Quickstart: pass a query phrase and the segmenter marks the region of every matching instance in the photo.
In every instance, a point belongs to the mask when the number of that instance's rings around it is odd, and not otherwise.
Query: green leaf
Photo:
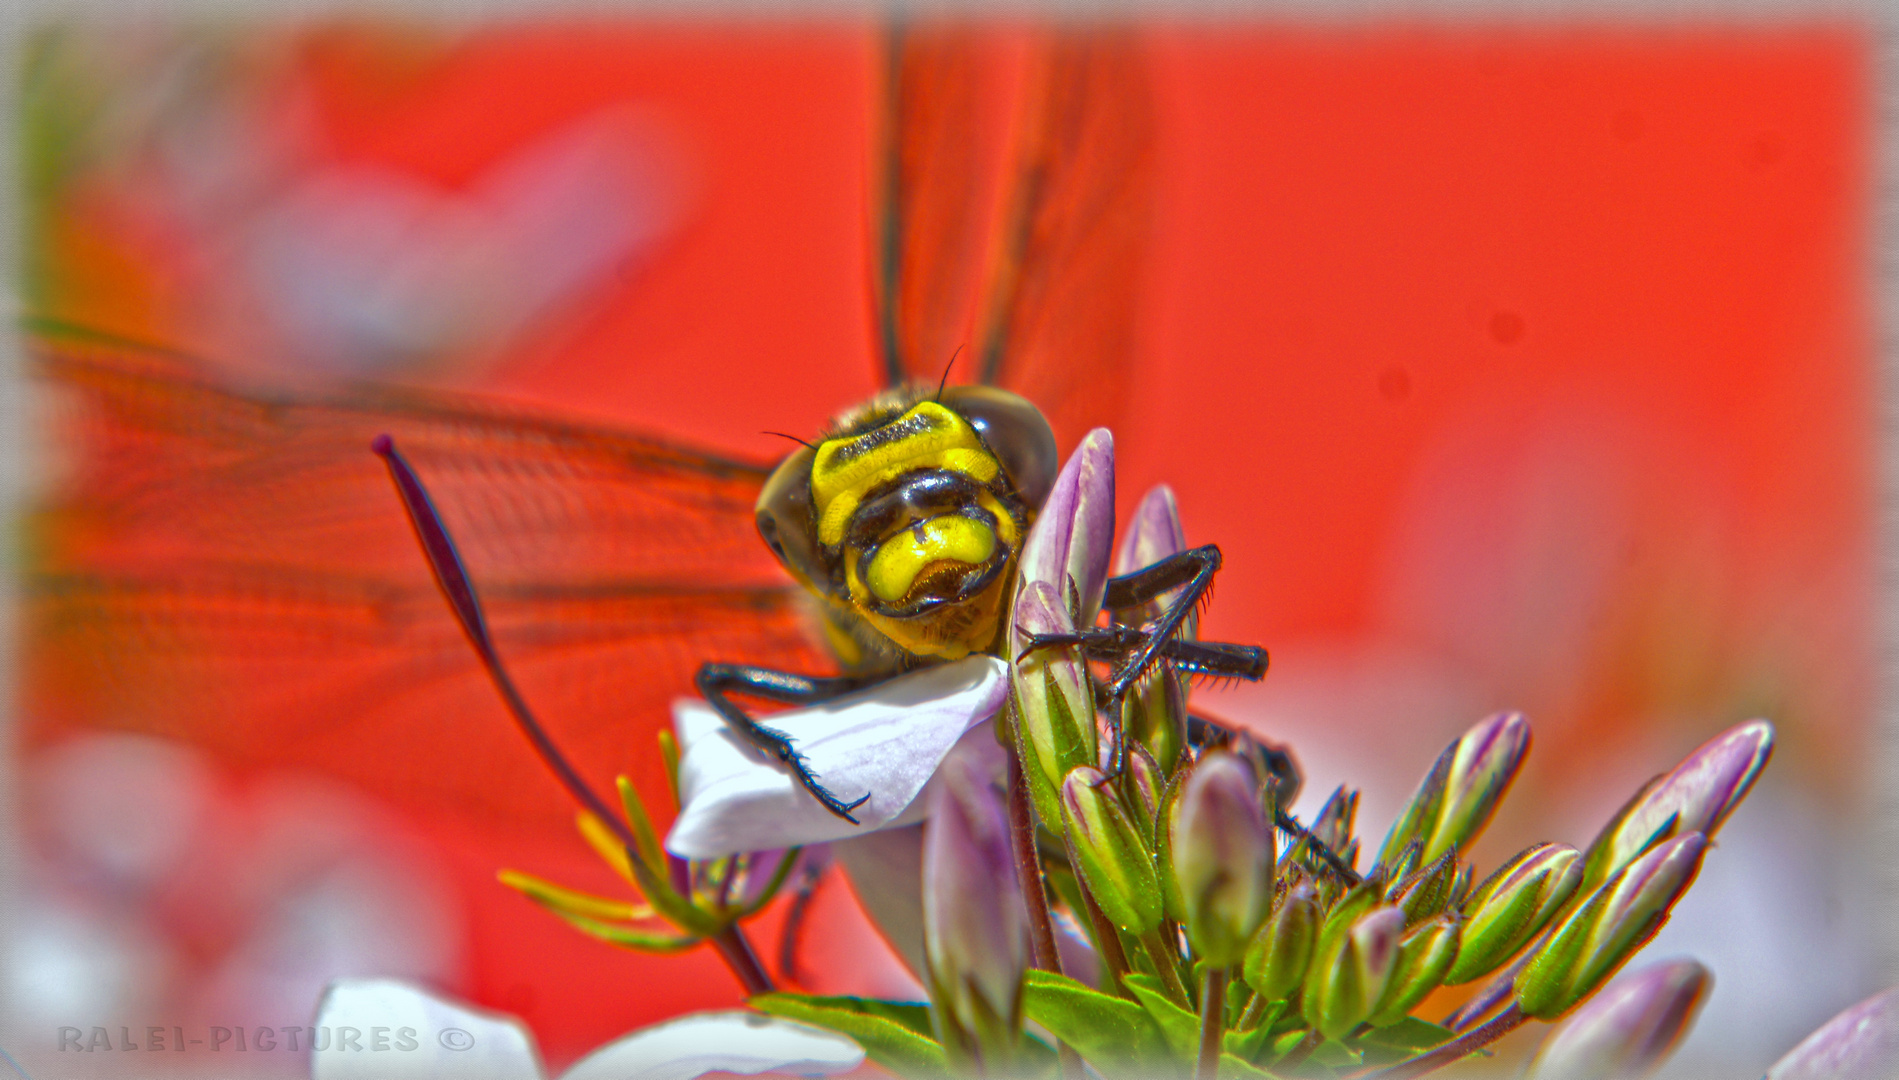
[[[1367,1045],[1392,1048],[1409,1051],[1427,1050],[1443,1044],[1455,1037],[1455,1033],[1449,1029],[1413,1016],[1407,1016],[1396,1023],[1387,1026],[1373,1028],[1355,1042]]]
[[[1141,1006],[1129,1000],[1098,992],[1073,979],[1045,971],[1030,970],[1024,990],[1024,1014],[1073,1048],[1107,1075],[1119,1074],[1126,1066],[1166,1060],[1169,1046],[1157,1024]]]
[[[1306,1028],[1294,1028],[1277,1034],[1273,1037],[1271,1054],[1275,1060],[1284,1056],[1297,1046],[1304,1039],[1308,1032]]]
[[[1273,1075],[1229,1053],[1223,1053],[1218,1061],[1217,1074],[1218,1080],[1275,1080]]]
[[[1192,1061],[1197,1056],[1200,1024],[1198,1015],[1174,1003],[1168,996],[1159,977],[1141,974],[1132,974],[1123,981],[1135,995],[1148,1015],[1158,1026],[1170,1050],[1182,1060]]]
[[[1362,1064],[1363,1057],[1361,1053],[1335,1040],[1327,1039],[1315,1049],[1308,1060],[1318,1064],[1330,1066],[1349,1066]]]
[[[1225,1033],[1223,1045],[1226,1052],[1248,1061],[1260,1060],[1262,1050],[1273,1040],[1273,1025],[1285,1011],[1289,1003],[1283,999],[1268,1005],[1255,1027],[1244,1030],[1231,1030]]]
[[[943,1047],[928,1034],[927,1007],[848,997],[818,997],[778,991],[750,998],[749,1004],[767,1014],[810,1023],[848,1035],[862,1045],[871,1061],[901,1076],[943,1076],[949,1071]],[[913,1027],[918,1013],[923,1013],[923,1030]]]

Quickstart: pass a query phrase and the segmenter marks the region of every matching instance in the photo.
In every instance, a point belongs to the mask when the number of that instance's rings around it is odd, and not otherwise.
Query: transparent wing
[[[323,400],[267,399],[220,390],[175,356],[57,328],[41,328],[32,338],[33,367],[55,392],[63,477],[29,524],[23,663],[24,740],[39,744],[76,729],[125,729],[184,738],[238,764],[316,768],[362,784],[395,801],[565,827],[572,811],[508,720],[436,589],[382,465],[367,449],[376,433],[392,433],[430,488],[483,597],[501,651],[545,723],[596,783],[628,771],[654,796],[664,789],[652,739],[699,662],[718,658],[826,672],[832,664],[806,637],[797,594],[754,534],[752,504],[768,470],[629,434],[570,424],[439,395],[366,389]]]
[[[873,227],[877,311],[886,386],[937,381],[953,355],[969,346],[989,220],[993,215],[1009,107],[1003,92],[1004,58],[998,55],[996,35],[958,24],[906,23],[893,28],[888,37],[878,149],[873,158],[876,190]],[[965,354],[962,371],[973,371]]]
[[[981,319],[981,379],[1021,393],[1044,410],[1064,448],[1094,426],[1114,426],[1121,415],[1134,356],[1139,292],[1155,202],[1155,110],[1146,62],[1138,38],[1126,30],[1100,28],[1073,31],[1048,38],[1031,61],[1011,180]]]

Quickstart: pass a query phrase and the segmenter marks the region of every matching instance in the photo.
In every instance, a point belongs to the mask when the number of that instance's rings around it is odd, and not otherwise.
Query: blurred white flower
[[[529,1030],[515,1017],[473,1009],[396,980],[364,979],[333,982],[320,1002],[312,1036],[312,1080],[543,1080],[547,1077]],[[560,1080],[688,1080],[712,1072],[751,1074],[770,1072],[819,1077],[853,1069],[863,1062],[864,1052],[849,1038],[795,1022],[742,1011],[696,1013],[630,1033],[595,1050],[561,1074]]]

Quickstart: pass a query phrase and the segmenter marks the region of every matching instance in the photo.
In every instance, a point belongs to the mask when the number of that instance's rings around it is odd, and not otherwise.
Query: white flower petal
[[[682,808],[665,845],[682,858],[705,858],[847,838],[901,822],[941,762],[967,730],[996,714],[1007,694],[1008,666],[998,658],[983,655],[916,671],[826,704],[772,714],[765,723],[790,735],[811,769],[832,793],[848,802],[869,793],[870,799],[856,810],[857,826],[832,814],[803,789],[783,765],[737,736],[709,706],[693,699],[675,703],[675,725],[682,749],[680,778]]]
[[[690,1080],[709,1072],[748,1074],[776,1072],[816,1077],[846,1071],[863,1063],[864,1052],[854,1041],[842,1035],[796,1022],[740,1011],[697,1013],[640,1030],[595,1050],[562,1075],[561,1080]]]
[[[542,1080],[544,1074],[530,1033],[516,1018],[455,1005],[408,983],[389,979],[343,979],[332,982],[321,999],[311,1040],[312,1052],[311,1080]]]

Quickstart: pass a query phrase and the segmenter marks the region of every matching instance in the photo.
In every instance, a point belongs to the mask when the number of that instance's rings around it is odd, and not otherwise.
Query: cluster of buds
[[[1744,796],[1771,754],[1772,727],[1759,721],[1733,728],[1642,789],[1587,848],[1538,843],[1483,876],[1463,857],[1489,824],[1525,760],[1532,736],[1523,716],[1503,713],[1478,723],[1437,758],[1361,876],[1353,827],[1356,794],[1340,789],[1302,835],[1281,813],[1282,792],[1261,748],[1243,735],[1206,749],[1188,743],[1183,680],[1164,663],[1122,703],[1099,701],[1101,679],[1077,646],[1029,647],[1038,639],[1096,625],[1106,573],[1112,490],[1112,444],[1096,431],[1069,462],[1025,547],[1013,629],[1009,732],[1027,790],[1022,815],[1039,823],[1042,843],[1018,843],[1019,881],[1046,880],[1055,923],[1082,928],[1095,951],[1095,986],[1062,977],[1052,949],[1010,980],[967,948],[960,951],[984,983],[1020,988],[1021,1012],[1105,1075],[1165,1064],[1200,1075],[1322,1075],[1371,1069],[1407,1077],[1462,1058],[1530,1019],[1555,1021],[1575,1014],[1657,931],[1696,875],[1712,836]],[[1671,969],[1615,996],[1595,1022],[1580,1014],[1540,1067],[1551,1076],[1590,1053],[1638,1064],[1658,1058],[1685,1025],[1708,980]],[[1171,495],[1161,490],[1143,501],[1121,550],[1122,572],[1183,549]],[[1440,987],[1467,985],[1468,1004],[1441,1023],[1413,1015]],[[940,1013],[968,1010],[936,964],[953,949],[933,940],[931,981]],[[1602,1030],[1647,1032],[1627,1046],[1587,1038]],[[1147,1030],[1148,1039],[1107,1036],[1112,1025]],[[989,876],[992,852],[962,860]],[[989,900],[1001,887],[958,891]]]

